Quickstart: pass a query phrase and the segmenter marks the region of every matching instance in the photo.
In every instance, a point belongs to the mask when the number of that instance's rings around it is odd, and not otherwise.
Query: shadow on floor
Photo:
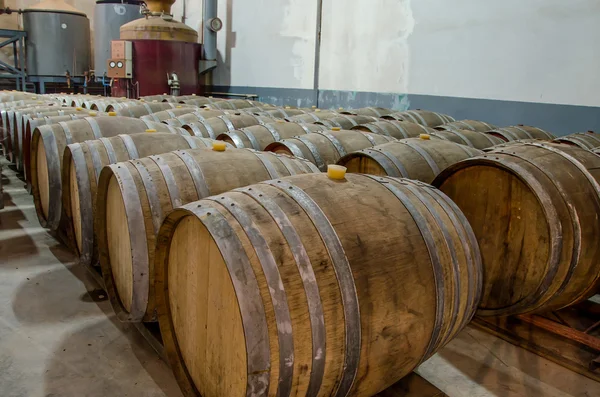
[[[181,397],[182,395],[166,364],[162,361],[133,327],[117,323],[114,316],[90,323],[66,337],[54,351],[51,358],[46,365],[44,396],[67,397],[94,396],[103,397],[108,396]],[[133,354],[137,360],[131,358]]]
[[[73,280],[72,267],[78,266],[75,264],[60,266],[55,265],[51,268],[25,280],[19,287],[12,301],[12,308],[15,315],[20,322],[27,325],[73,321],[79,318],[97,315],[96,311],[89,308],[91,300],[82,298],[81,286],[77,280]]]

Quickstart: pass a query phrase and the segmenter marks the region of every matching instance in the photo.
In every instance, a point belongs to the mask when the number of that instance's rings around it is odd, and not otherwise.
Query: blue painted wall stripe
[[[458,119],[472,119],[485,121],[500,126],[522,124],[535,126],[553,133],[558,136],[590,130],[600,132],[600,107],[536,103],[426,95],[416,95],[322,90],[274,88],[262,87],[222,86],[213,86],[210,91],[259,95],[259,101],[283,106],[288,105],[303,107],[317,106],[324,109],[341,107],[352,108],[375,106],[400,110],[413,109],[426,109],[448,114]]]

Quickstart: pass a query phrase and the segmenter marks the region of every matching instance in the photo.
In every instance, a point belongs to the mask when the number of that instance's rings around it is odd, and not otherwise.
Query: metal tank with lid
[[[72,76],[81,76],[90,69],[90,55],[91,51],[90,34],[90,22],[85,13],[60,0],[47,0],[23,10],[23,19],[24,29],[27,33],[26,45],[27,49],[27,73],[31,76],[64,76],[68,73]]]
[[[198,42],[198,32],[183,23],[175,20],[171,14],[171,7],[175,0],[145,0],[146,8],[144,18],[134,21],[122,26],[120,30],[120,39],[130,41],[132,45],[133,57],[133,76],[131,84],[122,78],[114,84],[112,96],[144,96],[171,92],[172,86],[168,83],[172,78],[177,80],[179,95],[186,95],[197,93],[199,89],[199,63],[202,47]],[[137,87],[135,94],[127,90],[129,85]]]
[[[94,12],[94,25],[95,29],[94,34],[95,38],[94,43],[94,70],[97,79],[101,79],[103,75],[107,72],[107,62],[111,55],[111,40],[119,40],[121,26],[142,17],[140,11],[140,7],[143,1],[137,0],[97,0]]]

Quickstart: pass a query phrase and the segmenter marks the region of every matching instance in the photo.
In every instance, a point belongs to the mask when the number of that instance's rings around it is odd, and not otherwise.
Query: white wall
[[[600,52],[597,41],[600,36],[600,1],[596,0],[417,0],[324,0],[320,79],[320,89],[332,90],[402,93],[595,106],[600,106]],[[231,20],[229,30],[219,34],[219,50],[226,64],[216,74],[215,84],[238,86],[312,88],[316,0],[266,0],[256,1],[220,0],[220,17]]]
[[[323,90],[413,94],[595,106],[600,106],[600,52],[597,41],[600,36],[600,0],[323,0],[321,63],[318,87]],[[221,64],[213,76],[215,85],[313,89],[317,0],[218,0],[220,16],[225,25],[218,35],[218,47]],[[202,23],[202,0],[176,0],[173,10],[176,18],[181,19],[185,1],[186,23],[201,33]],[[72,5],[86,12],[92,22],[94,0],[66,0]],[[0,24],[6,28],[17,27],[17,16],[0,16]],[[37,0],[6,0],[6,6],[24,8]],[[6,54],[0,54],[0,59],[9,60],[13,51],[6,48]]]
[[[218,36],[218,50],[223,62],[214,75],[214,84],[219,85],[295,88],[313,88],[316,23],[316,1],[298,0],[255,0],[251,1],[229,0],[219,0],[219,15],[225,24]]]
[[[472,0],[421,0],[412,2],[412,8],[417,24],[409,40],[411,59],[408,92],[412,93],[534,102],[600,106],[600,74],[597,69],[600,64],[600,50],[597,42],[600,35],[600,2],[596,0],[512,0],[494,1]]]

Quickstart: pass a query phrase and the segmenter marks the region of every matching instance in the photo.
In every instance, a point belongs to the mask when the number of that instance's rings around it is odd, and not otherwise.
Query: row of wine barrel
[[[240,148],[192,149],[189,142],[210,143],[199,138],[160,133],[148,133],[117,136],[68,146],[63,160],[64,208],[68,208],[69,217],[87,219],[76,233],[80,246],[94,244],[88,225],[93,224],[107,290],[120,319],[128,321],[151,320],[171,310],[161,307],[166,277],[160,274],[168,268],[155,268],[156,258],[162,220],[173,208],[205,198],[209,216],[219,216],[216,223],[208,220],[216,234],[240,247],[218,240],[225,252],[235,255],[223,267],[204,268],[204,255],[195,266],[190,259],[199,252],[189,249],[185,259],[177,247],[178,263],[168,264],[171,280],[181,286],[172,306],[181,312],[169,319],[190,319],[183,329],[177,321],[164,342],[169,350],[175,342],[186,360],[170,359],[179,378],[184,392],[187,386],[208,396],[238,394],[247,387],[284,395],[332,393],[371,395],[394,383],[452,339],[470,320],[475,311],[481,288],[482,271],[474,237],[455,205],[432,187],[413,182],[356,175],[339,182],[326,178],[308,161]],[[205,296],[216,304],[208,306],[202,295],[189,307],[189,293],[199,292],[196,275],[206,275],[204,287],[221,294]],[[209,386],[198,380],[228,368],[220,386]],[[394,232],[378,233],[357,226],[380,219],[379,228]],[[232,288],[227,266],[253,266],[231,271],[239,280],[237,289]],[[207,234],[193,232],[177,244],[199,244],[198,238]],[[280,179],[287,176],[308,173],[320,174],[307,181]],[[203,307],[217,310],[203,317],[191,314]],[[178,151],[142,157],[161,148],[168,150],[180,146]],[[272,181],[230,193],[224,192],[266,180]],[[187,365],[187,359],[206,361],[206,365]],[[255,288],[239,284],[243,280],[256,280]],[[98,167],[128,158],[132,160],[105,166],[97,177]],[[211,350],[193,348],[201,340]],[[371,335],[380,335],[383,329],[385,337],[375,343]],[[405,241],[408,234],[411,244],[392,244],[391,241]],[[221,228],[231,220],[231,232]],[[421,293],[415,292],[414,284],[422,285]],[[214,248],[206,258],[216,258]],[[161,319],[161,328],[172,321]],[[210,338],[197,334],[202,328]],[[459,146],[451,142],[439,140],[443,144]],[[273,267],[275,257],[282,265]],[[221,351],[218,358],[209,352]]]
[[[277,180],[228,193],[210,192],[206,205],[198,201],[189,207],[208,212],[170,221],[173,212],[163,224],[164,235],[154,230],[144,240],[149,249],[148,273],[144,273],[143,256],[141,237],[134,231],[155,229],[160,222],[152,208],[172,208],[185,202],[176,200],[186,194],[198,196],[211,172],[203,166],[195,167],[205,154],[194,156],[194,163],[184,154],[195,151],[228,156],[237,150],[214,151],[197,149],[155,156],[134,161],[115,164],[102,170],[97,193],[108,192],[96,202],[107,209],[96,208],[97,230],[104,221],[105,253],[100,255],[105,275],[110,274],[113,281],[111,297],[122,319],[132,319],[131,309],[143,318],[153,314],[140,310],[150,304],[156,307],[172,364],[182,387],[188,394],[217,395],[245,392],[247,387],[261,387],[273,394],[350,392],[356,395],[372,395],[397,380],[450,340],[470,319],[478,305],[482,278],[474,237],[460,211],[438,191],[422,184],[383,177],[349,176],[343,181],[327,179],[304,184],[301,175],[293,183],[268,175]],[[369,178],[396,197],[421,234],[410,231],[400,213],[381,206],[382,194],[364,181],[362,189],[353,194],[358,183],[353,178]],[[418,271],[407,275],[397,258],[412,261],[419,251],[424,256]],[[339,278],[340,256],[335,255],[341,245],[351,278]],[[364,234],[356,235],[358,225],[376,225],[384,213],[388,223],[381,223],[382,234],[365,227]],[[214,172],[218,182],[232,173],[219,171],[235,160],[208,161],[219,165]],[[219,386],[204,380],[226,368],[231,374]],[[196,220],[207,228],[203,235],[198,229],[181,229],[179,239],[172,239],[184,225]],[[406,232],[417,240],[412,244],[388,248]],[[269,267],[269,258],[287,259],[288,266]],[[408,335],[420,337],[419,342],[399,344],[397,339]],[[144,186],[137,205],[128,201],[140,187]],[[400,224],[405,228],[392,237],[387,230]],[[454,145],[451,141],[418,139],[428,143]],[[389,270],[394,276],[395,291],[386,283]],[[361,216],[353,220],[346,220],[357,206]],[[424,286],[419,295],[413,289],[418,281]],[[302,278],[310,266],[314,279]],[[120,237],[110,237],[115,229],[123,231]],[[254,278],[256,288],[242,283]],[[443,199],[434,206],[433,198],[438,194]],[[207,291],[207,297],[194,295],[199,290]],[[140,176],[137,181],[128,181],[128,175]],[[328,223],[339,243],[326,230]],[[96,142],[98,151],[109,146]],[[350,182],[348,190],[335,191]],[[369,212],[360,206],[380,208]],[[263,307],[263,319],[258,314],[257,307]],[[230,249],[237,240],[241,249]],[[369,253],[376,256],[370,261],[364,259]],[[352,283],[355,295],[347,294]],[[93,169],[93,159],[84,168]],[[248,184],[246,180],[228,189]],[[259,170],[270,170],[263,162]],[[406,276],[415,280],[405,285]],[[240,257],[226,259],[233,252]],[[144,168],[150,177],[144,181]],[[384,263],[386,279],[381,278]],[[224,353],[218,358],[211,351]],[[149,291],[144,302],[144,287]],[[310,241],[322,243],[321,249]],[[202,309],[211,307],[212,315]],[[435,282],[438,275],[445,283]],[[218,214],[224,218],[211,221]],[[309,258],[303,263],[295,258]],[[399,264],[390,270],[389,263]],[[129,311],[122,300],[130,303]],[[349,333],[355,336],[347,342]]]
[[[234,190],[179,207],[166,217],[158,234],[154,274],[156,309],[169,360],[185,395],[213,396],[256,392],[272,395],[309,394],[369,396],[387,387],[445,343],[468,322],[478,306],[480,315],[503,315],[558,309],[591,296],[600,286],[600,251],[596,243],[600,230],[599,157],[589,151],[567,144],[528,142],[505,145],[449,166],[433,182],[440,190],[418,182],[386,177],[349,174],[335,180],[320,174],[282,178]],[[210,381],[220,375],[223,382]]]

